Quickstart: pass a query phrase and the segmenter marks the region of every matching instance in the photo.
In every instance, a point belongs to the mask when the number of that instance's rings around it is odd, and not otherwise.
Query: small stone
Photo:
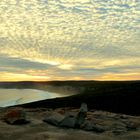
[[[116,135],[120,135],[126,133],[127,131],[126,130],[116,129],[117,130],[113,130],[112,133]]]
[[[131,121],[133,122],[129,122],[127,125],[128,130],[136,130],[139,126],[140,128],[140,123],[139,122]]]
[[[87,114],[88,108],[86,103],[82,103],[80,109],[79,113],[80,112],[86,112]]]
[[[123,119],[128,119],[128,116],[126,115],[120,115],[120,118]]]

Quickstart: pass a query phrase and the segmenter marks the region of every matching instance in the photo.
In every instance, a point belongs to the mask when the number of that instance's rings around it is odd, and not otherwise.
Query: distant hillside
[[[60,98],[52,99],[41,101],[36,102],[23,105],[21,106],[26,107],[49,107],[53,108],[64,107],[79,107],[82,102],[86,102],[87,103],[89,108],[92,109],[96,109],[105,110],[113,112],[123,113],[127,114],[131,114],[135,115],[140,114],[140,81],[115,81],[117,82],[111,81],[54,81],[50,82],[36,83],[42,86],[49,85],[56,87],[61,87],[66,86],[81,89],[79,93],[69,97]]]
[[[39,82],[27,81],[24,81],[20,82],[0,82],[0,88],[13,89],[13,88],[22,89],[36,89],[43,90],[51,92],[55,92],[63,94],[68,93],[69,95],[73,94],[89,92],[95,93],[100,90],[110,90],[115,88],[119,89],[127,87],[126,88],[130,87],[128,86],[138,85],[140,82],[140,81],[53,81]]]
[[[83,92],[84,89],[89,90],[87,89],[91,90],[89,91],[101,88],[116,88],[114,87],[119,88],[126,87],[137,84],[136,85],[140,83],[140,81],[53,81],[39,82],[27,81],[24,81],[20,82],[0,82],[0,88],[14,88],[23,89],[27,88],[25,89],[31,88],[36,89],[40,89],[47,90],[45,89],[51,86],[59,88],[57,87],[70,87],[82,89]]]

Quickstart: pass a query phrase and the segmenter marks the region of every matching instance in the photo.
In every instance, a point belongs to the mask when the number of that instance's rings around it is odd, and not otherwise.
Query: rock
[[[127,125],[127,129],[130,130],[136,130],[139,126],[140,128],[140,123],[136,121],[131,121],[133,122],[129,122]]]
[[[7,122],[9,124],[14,124],[12,125],[17,124],[26,124],[30,122],[26,120],[26,113],[22,110],[14,109],[9,111],[4,115],[4,117],[3,118],[5,122]]]
[[[84,121],[86,122],[82,125],[82,129],[86,130],[87,131],[93,131],[99,133],[101,133],[105,131],[105,128],[104,130],[103,126],[96,124],[92,123],[94,122],[88,121]]]
[[[80,128],[83,123],[84,123],[85,119],[85,118],[87,114],[88,109],[87,108],[87,104],[83,103],[82,103],[78,114],[76,116],[74,112],[73,115],[69,115],[64,118],[60,123],[59,125],[62,126],[67,127],[74,128],[77,127],[75,128]]]
[[[128,119],[128,116],[126,115],[120,115],[120,118],[123,119]]]
[[[65,114],[65,110],[60,108],[61,109],[57,109],[57,112],[64,115]]]
[[[49,116],[44,119],[43,121],[57,126],[66,127],[74,128],[76,127],[80,128],[80,126],[84,123],[87,112],[88,108],[87,110],[87,105],[84,103],[83,103],[80,108],[80,110],[78,114],[74,112],[67,112],[67,115],[65,116],[59,113],[56,113],[56,112]]]
[[[53,113],[49,116],[46,117],[43,121],[48,123],[54,125],[58,126],[60,122],[64,119],[65,116],[59,113],[55,112]]]
[[[83,112],[87,113],[88,109],[88,108],[86,103],[82,103],[80,109],[81,110],[78,112]]]
[[[102,126],[98,125],[93,125],[92,127],[92,131],[94,131],[98,133],[101,133],[105,131],[105,130]]]
[[[80,128],[80,126],[84,123],[85,119],[85,118],[87,115],[88,107],[87,109],[87,104],[83,103],[82,102],[80,109],[80,110],[76,117],[75,127]]]
[[[126,133],[128,131],[121,129],[123,130],[119,129],[115,129],[117,130],[113,130],[112,133],[115,135],[120,135]]]
[[[76,118],[73,116],[68,116],[66,117],[61,121],[59,125],[63,127],[67,127],[74,128],[75,126]]]
[[[76,128],[80,128],[80,126],[84,123],[86,115],[85,113],[81,112],[79,112],[75,119],[75,126]]]
[[[113,134],[115,135],[119,135],[123,134],[127,132],[126,128],[126,124],[123,123],[119,121],[114,123],[113,122],[111,129]]]

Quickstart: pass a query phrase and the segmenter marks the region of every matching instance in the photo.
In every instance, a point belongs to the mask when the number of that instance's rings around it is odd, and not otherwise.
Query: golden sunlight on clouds
[[[140,63],[140,42],[139,38],[140,34],[140,2],[135,0],[127,0],[123,1],[109,0],[105,1],[101,0],[10,0],[8,3],[7,0],[2,0],[0,4],[0,69],[1,81],[16,80],[50,80],[61,79],[65,80],[72,79],[96,79],[107,80],[112,79],[116,80],[121,79],[128,80],[139,79]],[[30,72],[33,71],[33,76]],[[47,73],[42,73],[47,71]]]
[[[20,80],[25,81],[46,81],[50,80],[50,77],[45,76],[47,75],[43,76],[30,75],[26,74],[21,74],[7,73],[2,73],[0,74],[1,80],[2,81],[22,81]]]
[[[107,81],[112,80],[116,81],[119,80],[117,81],[126,80],[131,80],[129,79],[134,80],[140,79],[140,75],[139,72],[135,73],[131,72],[133,73],[121,73],[119,74],[109,73],[100,77],[99,76],[97,80],[109,80]]]
[[[73,67],[73,65],[67,64],[61,64],[63,65],[59,65],[58,68],[66,70],[71,70]]]

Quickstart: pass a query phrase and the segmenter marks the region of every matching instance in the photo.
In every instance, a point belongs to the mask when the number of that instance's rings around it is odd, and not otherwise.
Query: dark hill
[[[82,87],[83,89],[80,94],[78,94],[68,97],[52,99],[40,101],[35,102],[22,105],[22,107],[28,107],[32,108],[39,107],[49,107],[53,108],[64,107],[79,107],[82,102],[86,102],[87,103],[89,108],[92,109],[96,109],[109,111],[113,112],[129,114],[134,115],[140,115],[140,81],[123,81],[119,82],[110,81],[106,82],[100,81],[54,81],[50,82],[45,82],[43,83],[44,85],[49,84],[55,86],[64,86],[68,85],[73,87],[80,88]]]

